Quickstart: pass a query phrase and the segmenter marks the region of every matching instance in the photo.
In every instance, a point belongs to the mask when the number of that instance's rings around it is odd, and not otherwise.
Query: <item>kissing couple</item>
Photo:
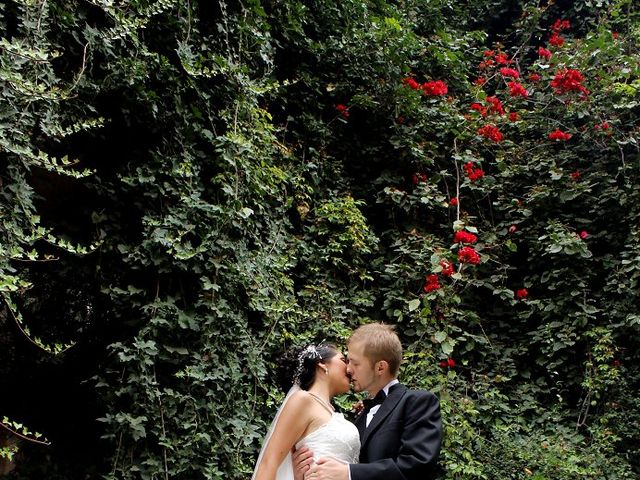
[[[393,326],[372,322],[353,331],[347,343],[348,359],[333,345],[307,346],[298,357],[292,386],[279,409],[266,436],[251,480],[385,480],[427,480],[435,478],[437,458],[440,450],[442,429],[439,401],[432,392],[409,389],[398,381],[397,377],[402,358],[402,346]],[[366,391],[369,395],[353,424],[336,412],[331,402],[333,397],[349,391],[350,382],[356,392]]]

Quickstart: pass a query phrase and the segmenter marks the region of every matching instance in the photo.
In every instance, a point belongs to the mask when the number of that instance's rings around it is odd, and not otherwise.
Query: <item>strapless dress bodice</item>
[[[360,447],[360,442],[359,433],[354,424],[344,418],[343,414],[334,412],[330,420],[326,423],[297,442],[296,447],[306,446],[313,452],[315,461],[322,457],[330,457],[346,463],[358,463]]]

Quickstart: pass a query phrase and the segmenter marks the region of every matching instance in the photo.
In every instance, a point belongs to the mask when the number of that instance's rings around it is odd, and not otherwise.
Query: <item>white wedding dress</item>
[[[343,414],[334,412],[329,421],[300,440],[296,444],[296,449],[306,445],[313,453],[316,461],[322,457],[330,457],[345,463],[358,463],[360,444],[359,432],[353,423],[344,418]],[[281,464],[277,472],[276,480],[294,480],[291,456],[290,452]],[[265,439],[262,450],[263,451],[269,439],[274,426],[288,398],[297,390],[291,389],[280,408]],[[261,451],[252,479],[254,479],[262,456]]]

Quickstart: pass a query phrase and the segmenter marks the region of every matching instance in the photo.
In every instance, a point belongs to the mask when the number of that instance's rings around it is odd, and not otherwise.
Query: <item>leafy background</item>
[[[640,253],[640,205],[638,141],[640,16],[633,1],[526,2],[475,0],[225,2],[12,0],[0,4],[0,294],[1,461],[14,460],[11,478],[194,479],[249,478],[263,434],[281,398],[274,375],[279,356],[288,349],[322,339],[343,342],[352,328],[371,319],[396,324],[407,351],[400,378],[412,387],[431,389],[440,396],[445,424],[441,479],[637,479],[640,416],[638,356]],[[479,264],[459,262],[455,231],[475,234]],[[579,70],[585,92],[553,88],[552,80],[566,69]],[[516,69],[528,97],[512,96],[503,67]],[[431,96],[409,82],[443,81],[448,90]],[[504,113],[486,111],[487,97],[499,97]],[[504,136],[496,142],[478,132],[490,124]],[[550,40],[558,19],[570,21],[570,28],[555,28],[563,43]],[[572,136],[565,141],[548,138],[556,128]],[[449,261],[455,270],[449,277],[440,262]],[[538,47],[549,48],[550,60],[538,54]],[[337,400],[347,410],[354,396]],[[468,168],[485,174],[472,181]]]

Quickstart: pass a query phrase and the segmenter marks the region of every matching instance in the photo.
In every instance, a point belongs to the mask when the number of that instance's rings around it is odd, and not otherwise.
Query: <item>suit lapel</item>
[[[366,416],[368,415],[364,414],[361,410],[361,412],[356,418],[354,422],[354,423],[357,428],[359,432],[360,439],[362,440],[364,435],[364,433],[366,426]]]
[[[393,410],[404,395],[407,390],[407,387],[399,383],[390,393],[381,405],[379,409],[373,417],[369,425],[361,436],[361,444],[364,445],[372,434]],[[366,423],[366,418],[362,421],[363,427]],[[356,423],[356,427],[361,419],[359,418]],[[366,417],[366,415],[361,416]]]

